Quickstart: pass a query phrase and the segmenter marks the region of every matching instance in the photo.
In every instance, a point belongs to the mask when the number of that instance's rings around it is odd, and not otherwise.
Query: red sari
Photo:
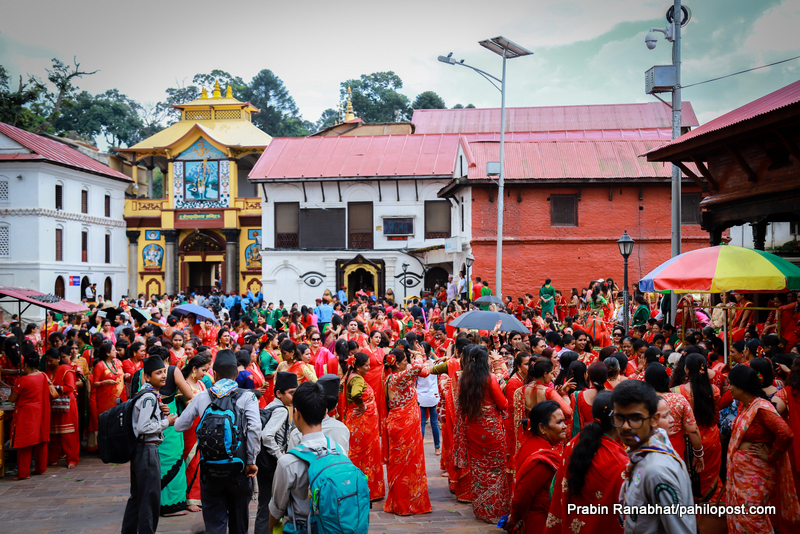
[[[363,409],[351,401],[347,401],[344,422],[350,431],[349,452],[349,458],[367,477],[370,493],[370,500],[382,499],[386,494],[383,469],[383,453],[381,447],[379,420],[374,392],[367,382],[361,395],[363,403]],[[346,377],[345,392],[349,386],[352,376]]]
[[[776,464],[763,461],[750,450],[738,450],[742,441],[761,442],[765,436],[772,436],[772,442],[766,444],[783,450],[784,446],[789,447],[792,433],[788,428],[779,428],[780,424],[786,425],[777,414],[773,405],[764,399],[756,398],[747,407],[739,406],[739,413],[734,421],[732,435],[728,449],[728,474],[725,490],[728,505],[765,506],[769,504],[771,495],[779,487],[780,511],[783,519],[789,523],[797,523],[800,519],[800,507],[796,493],[792,490],[794,483],[789,458],[784,454]],[[730,514],[726,516],[730,534],[747,534],[772,532],[773,528],[768,515],[748,515]],[[758,425],[754,424],[757,418],[761,420]],[[778,448],[778,438],[783,443]],[[762,417],[759,412],[766,412]]]
[[[719,475],[720,471],[722,452],[718,422],[714,424],[707,427],[698,425],[703,446],[704,470],[698,474],[700,482],[701,498],[694,497],[696,502],[711,502],[716,501],[722,490],[722,486]],[[678,392],[694,407],[693,394],[686,389],[685,384],[673,389]],[[715,408],[715,413],[718,413],[720,402],[720,393],[718,388],[712,385]]]
[[[255,390],[267,386],[267,382],[257,362],[253,362],[247,369],[251,375],[251,380],[253,381]],[[259,397],[259,409],[265,409],[270,401],[265,392],[265,394]]]
[[[50,398],[48,381],[44,372],[20,376],[13,389],[18,395],[15,405],[15,415],[12,426],[11,435],[11,445],[17,450],[18,468],[18,479],[30,478],[30,468],[32,454],[36,462],[36,473],[41,474],[46,472],[47,456],[47,444],[50,439]]]
[[[561,455],[542,436],[532,435],[528,441],[536,445],[537,450],[523,461],[515,476],[514,491],[508,523],[515,526],[513,532],[522,534],[539,533],[544,530],[551,501],[549,492],[551,483],[561,462]]]
[[[508,464],[505,431],[506,410],[508,405],[501,389],[494,377],[490,376],[485,390],[481,408],[482,412],[479,417],[467,419],[464,430],[467,444],[467,465],[463,463],[464,458],[459,458],[459,467],[469,467],[472,486],[471,491],[473,510],[476,518],[489,523],[497,523],[503,515],[508,514],[508,505],[511,492],[511,481],[506,469]]]
[[[688,401],[679,393],[674,392],[659,394],[669,408],[674,420],[672,427],[668,432],[670,441],[673,447],[681,459],[685,461],[686,446],[685,439],[685,425],[697,425],[692,408]]]
[[[513,461],[517,448],[516,439],[516,435],[513,414],[505,419],[506,450],[509,458],[509,464],[508,466],[509,472],[513,473]],[[508,408],[514,406],[514,393],[523,386],[522,378],[516,374],[510,378],[506,384],[504,391],[504,395],[506,399]]]
[[[571,534],[578,532],[613,534],[623,534],[623,528],[619,523],[617,515],[613,514],[613,506],[618,503],[618,497],[625,478],[628,457],[623,447],[616,441],[603,434],[599,447],[585,476],[584,485],[579,495],[571,494],[568,487],[567,467],[572,453],[580,438],[575,436],[565,447],[563,459],[558,468],[546,523],[547,533]],[[581,506],[605,506],[609,514],[581,514],[567,512],[570,504]]]
[[[465,422],[460,410],[458,401],[459,391],[459,380],[461,373],[460,360],[452,358],[447,362],[448,383],[445,392],[445,435],[449,432],[451,436],[452,450],[444,452],[449,456],[447,463],[450,491],[454,493],[459,502],[471,502],[472,498],[471,491],[470,472],[469,467],[465,465],[467,452],[466,438],[464,430]],[[457,458],[464,458],[464,462],[458,463]]]
[[[116,358],[109,364],[101,360],[94,368],[92,379],[92,383],[98,383],[107,380],[115,380],[116,384],[110,385],[93,386],[90,394],[94,399],[94,403],[90,403],[91,417],[89,427],[89,432],[96,432],[98,429],[98,416],[116,405],[117,399],[119,399],[123,402],[127,399],[124,386],[124,373],[121,362]]]
[[[373,351],[370,345],[361,351],[369,356],[370,369],[364,378],[367,383],[372,389],[376,396],[376,405],[380,424],[382,424],[387,415],[386,399],[383,386],[384,380],[384,352],[382,348],[377,348]]]
[[[56,464],[62,452],[66,455],[67,464],[77,465],[79,461],[80,440],[79,429],[79,416],[76,393],[76,374],[70,365],[62,364],[52,374],[48,367],[47,374],[54,386],[60,386],[62,391],[59,402],[51,401],[50,434],[50,442],[48,446],[48,464]],[[69,403],[67,409],[63,409],[65,403]]]
[[[401,515],[413,515],[431,512],[432,510],[428,494],[424,452],[421,430],[421,416],[416,393],[416,379],[420,376],[428,376],[430,372],[419,363],[414,363],[403,371],[390,374],[386,381],[388,401],[388,411],[383,430],[384,440],[383,445],[387,468],[388,490],[383,512]]]

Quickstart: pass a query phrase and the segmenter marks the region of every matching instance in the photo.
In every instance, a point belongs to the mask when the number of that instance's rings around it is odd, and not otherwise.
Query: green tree
[[[46,91],[46,87],[35,77],[29,76],[28,81],[24,83],[21,75],[19,79],[19,84],[16,90],[11,89],[11,78],[4,66],[0,65],[0,121],[24,129],[29,130],[44,122],[44,118],[31,110],[31,105],[40,100]]]
[[[414,109],[447,109],[444,100],[436,93],[432,91],[425,91],[417,96],[411,106]]]
[[[72,130],[84,136],[95,139],[99,136],[103,136],[107,144],[113,147],[130,146],[141,140],[141,131],[144,126],[140,116],[141,106],[116,89],[111,89],[100,95],[92,95],[85,91],[78,94],[74,101],[64,104],[62,111],[57,119],[53,122],[53,126],[57,132],[64,132]]]
[[[325,128],[327,128],[336,124],[339,122],[339,115],[338,111],[331,108],[329,108],[322,112],[319,120],[315,123],[315,131],[319,131]]]
[[[347,80],[341,84],[341,91],[343,98],[346,98],[347,87],[350,86],[352,90],[352,103],[355,114],[367,123],[403,122],[409,120],[411,113],[408,97],[398,92],[403,86],[402,80],[392,71],[378,72],[367,75],[361,75],[360,79]]]
[[[459,103],[459,104],[454,105],[452,109],[473,109],[476,107],[472,104],[468,104],[466,107]]]
[[[56,92],[47,91],[42,93],[43,99],[33,105],[33,110],[45,118],[44,122],[38,125],[33,131],[37,133],[49,130],[54,121],[58,118],[62,107],[66,103],[74,100],[78,87],[73,84],[73,80],[89,75],[96,74],[97,70],[90,72],[80,70],[80,65],[74,56],[73,60],[74,66],[68,66],[56,58],[52,59],[53,69],[46,69],[48,80],[55,86]]]
[[[308,135],[314,127],[312,123],[303,120],[293,99],[284,85],[281,79],[268,69],[264,69],[257,73],[248,85],[242,91],[242,100],[250,101],[254,106],[261,110],[251,118],[253,123],[273,137],[290,137]]]

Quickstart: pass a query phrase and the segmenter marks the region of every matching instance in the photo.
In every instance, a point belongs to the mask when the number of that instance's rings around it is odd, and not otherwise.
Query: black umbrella
[[[514,316],[503,312],[476,310],[472,310],[461,315],[448,324],[455,328],[463,328],[481,330],[493,330],[498,321],[501,321],[500,331],[508,332],[515,331],[523,333],[530,333],[528,329]]]
[[[492,295],[486,295],[472,301],[477,304],[498,304],[503,305],[503,301],[499,297]]]

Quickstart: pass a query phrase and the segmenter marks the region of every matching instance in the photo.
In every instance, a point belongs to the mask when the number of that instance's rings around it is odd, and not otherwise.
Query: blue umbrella
[[[173,308],[171,313],[178,315],[183,315],[194,314],[197,316],[212,320],[214,323],[219,324],[217,319],[211,310],[194,304],[184,304]]]

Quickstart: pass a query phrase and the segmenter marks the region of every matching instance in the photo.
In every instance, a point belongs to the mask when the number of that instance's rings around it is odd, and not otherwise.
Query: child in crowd
[[[130,467],[131,481],[130,496],[125,511],[121,530],[122,534],[146,534],[155,533],[159,518],[161,485],[158,446],[163,440],[163,431],[174,423],[178,416],[169,413],[168,405],[162,403],[159,391],[165,384],[167,375],[167,367],[158,355],[147,358],[144,362],[142,375],[146,383],[142,387],[143,393],[136,399],[133,409],[133,430],[137,439]]]

